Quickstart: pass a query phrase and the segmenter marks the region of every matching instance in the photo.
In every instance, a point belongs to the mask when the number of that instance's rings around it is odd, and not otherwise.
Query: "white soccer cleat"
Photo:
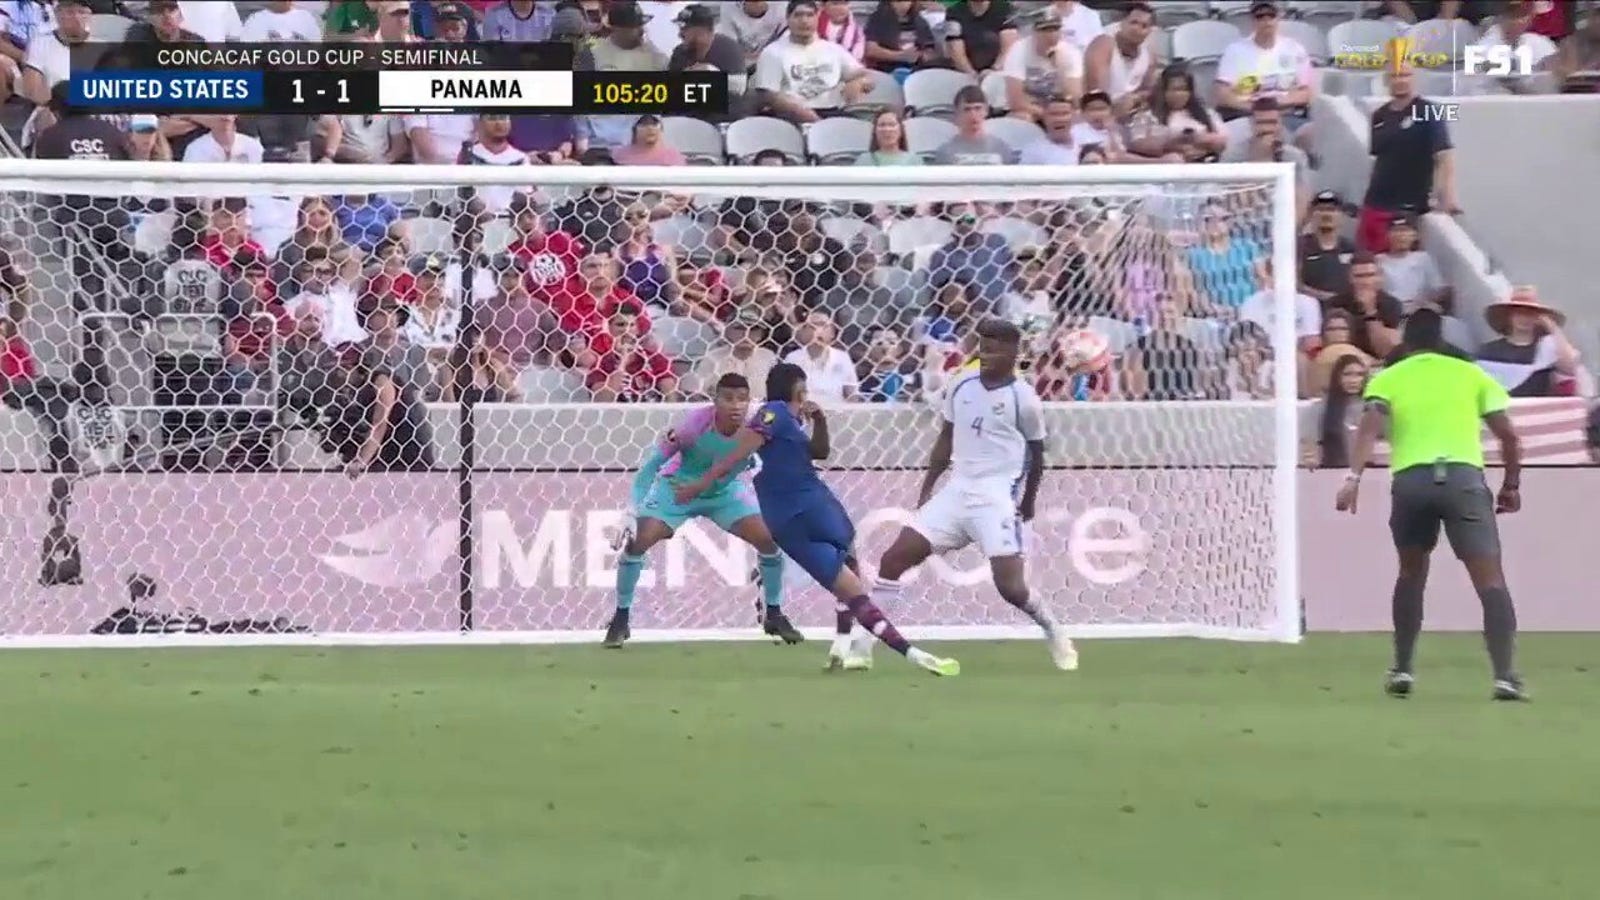
[[[1079,667],[1079,658],[1078,653],[1071,639],[1061,632],[1048,639],[1049,650],[1053,661],[1058,669],[1064,671],[1076,671]]]
[[[832,672],[845,670],[847,661],[850,657],[851,643],[847,637],[836,636],[832,641],[825,666],[825,671]]]
[[[843,668],[847,671],[866,671],[871,669],[873,665],[873,650],[877,641],[873,635],[863,629],[857,629],[850,640],[846,654],[843,661]]]

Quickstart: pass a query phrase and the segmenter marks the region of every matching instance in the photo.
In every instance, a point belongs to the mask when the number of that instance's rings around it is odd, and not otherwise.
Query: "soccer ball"
[[[1084,329],[1072,331],[1063,337],[1062,344],[1065,361],[1068,367],[1081,372],[1101,372],[1110,365],[1112,358],[1111,346],[1107,338],[1095,331]]]

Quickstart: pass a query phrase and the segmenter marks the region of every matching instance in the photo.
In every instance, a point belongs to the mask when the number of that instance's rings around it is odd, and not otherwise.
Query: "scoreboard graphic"
[[[521,113],[712,115],[728,111],[727,74],[713,71],[669,72],[575,71],[575,52],[570,44],[468,43],[86,44],[73,48],[69,103],[73,109],[96,113],[233,113],[244,114]]]

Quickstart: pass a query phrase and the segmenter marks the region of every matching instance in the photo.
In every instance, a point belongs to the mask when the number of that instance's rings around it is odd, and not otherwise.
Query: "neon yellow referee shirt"
[[[1483,468],[1482,419],[1489,414],[1505,410],[1510,402],[1506,390],[1474,362],[1438,353],[1428,352],[1413,354],[1377,373],[1368,383],[1363,397],[1384,402],[1389,408],[1389,442],[1391,450],[1391,470],[1396,472],[1419,465],[1432,465],[1437,459]]]

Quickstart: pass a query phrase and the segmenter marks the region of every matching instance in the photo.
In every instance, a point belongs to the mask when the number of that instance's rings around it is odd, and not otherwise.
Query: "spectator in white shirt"
[[[303,42],[320,42],[322,38],[322,25],[318,18],[308,10],[296,7],[293,0],[269,0],[266,7],[254,13],[243,23],[241,41],[249,43]]]
[[[1080,146],[1100,146],[1108,159],[1114,162],[1121,162],[1128,156],[1121,126],[1114,117],[1112,97],[1103,91],[1095,91],[1084,95],[1080,102],[1081,120],[1073,125],[1073,141]]]
[[[257,138],[237,131],[237,115],[224,114],[197,118],[210,130],[192,141],[184,151],[182,162],[218,162],[253,164],[262,164],[264,152],[261,142]]]
[[[1536,72],[1542,72],[1557,63],[1558,45],[1547,36],[1530,30],[1535,14],[1534,3],[1514,2],[1507,4],[1494,23],[1488,27],[1474,46],[1485,48],[1507,46],[1517,49],[1527,46],[1531,53],[1531,62]],[[1524,86],[1525,78],[1517,77],[1499,80],[1515,91]],[[1600,15],[1600,12],[1591,11],[1590,16]]]
[[[753,384],[763,383],[767,373],[779,360],[775,353],[759,345],[764,336],[759,315],[750,311],[745,311],[722,327],[722,345],[710,350],[695,363],[688,380],[688,389],[697,396],[709,397],[716,382],[722,375],[730,372],[740,374]]]
[[[1101,34],[1085,50],[1085,90],[1090,91],[1104,91],[1112,96],[1118,121],[1129,121],[1133,115],[1149,108],[1159,73],[1156,55],[1149,38],[1155,29],[1155,13],[1151,6],[1142,2],[1134,2],[1128,6],[1126,13],[1115,31]]]
[[[37,104],[49,103],[51,89],[58,83],[67,80],[71,73],[71,47],[86,43],[89,37],[89,24],[93,14],[86,0],[60,0],[55,9],[55,30],[38,30],[29,42],[21,69],[21,95]]]
[[[1249,113],[1255,100],[1265,97],[1275,98],[1286,114],[1285,128],[1291,136],[1306,122],[1310,104],[1314,95],[1314,73],[1311,59],[1305,48],[1292,38],[1279,33],[1280,11],[1275,0],[1255,0],[1250,9],[1254,24],[1252,34],[1230,44],[1225,50],[1217,68],[1215,89],[1216,107],[1226,121]]]
[[[306,250],[301,273],[302,292],[285,304],[286,311],[297,320],[312,319],[319,323],[321,340],[329,347],[365,342],[370,336],[360,323],[355,292],[336,276],[337,267],[325,248],[313,247]]]
[[[1448,310],[1450,290],[1434,260],[1418,247],[1418,231],[1415,217],[1408,213],[1396,216],[1389,225],[1389,248],[1377,257],[1383,281],[1383,289],[1412,308],[1417,303]]]
[[[1264,331],[1270,341],[1276,341],[1277,306],[1272,288],[1272,264],[1269,258],[1264,265],[1263,289],[1248,297],[1238,308],[1238,321],[1254,323]],[[1297,291],[1294,300],[1294,317],[1297,349],[1303,354],[1309,354],[1321,342],[1322,314],[1320,301]]]
[[[1105,31],[1103,23],[1098,12],[1079,0],[1053,0],[1050,9],[1062,24],[1062,37],[1081,52],[1086,51],[1091,43]]]
[[[1072,166],[1079,165],[1081,150],[1074,140],[1075,129],[1073,123],[1076,112],[1076,104],[1070,97],[1058,96],[1050,99],[1043,108],[1042,123],[1044,130],[1044,138],[1022,149],[1017,162],[1023,165],[1049,165]]]
[[[1084,67],[1082,50],[1062,36],[1063,22],[1053,7],[1046,7],[1035,12],[1030,18],[1033,30],[1027,38],[1015,42],[1002,58],[1000,68],[1005,80],[1010,115],[1038,122],[1044,104],[1051,96],[1060,95],[1076,98],[1081,92]]]
[[[736,3],[724,3],[716,28],[717,32],[734,38],[739,44],[744,54],[747,68],[754,69],[761,52],[776,37],[783,27],[785,17],[779,5],[765,0],[741,0]]]
[[[864,94],[867,88],[867,70],[841,46],[821,39],[817,34],[818,8],[814,0],[792,0],[789,6],[788,30],[761,51],[754,76],[754,87],[761,92],[762,101],[771,113],[801,124],[815,122],[824,116],[838,112]]]
[[[831,318],[825,312],[811,312],[799,328],[798,338],[801,346],[786,356],[784,361],[799,366],[806,373],[808,396],[822,406],[836,405],[855,399],[859,384],[855,366],[848,352],[836,346],[837,330]]]
[[[679,28],[676,20],[683,9],[690,5],[689,0],[640,0],[639,7],[646,17],[644,39],[663,55],[670,55],[679,42]]]
[[[421,165],[453,165],[459,158],[464,146],[474,139],[476,128],[476,118],[470,114],[435,113],[403,116],[402,121],[405,134],[411,149],[412,162]]]
[[[240,40],[243,29],[236,3],[213,0],[180,0],[179,5],[184,25],[188,30],[201,36],[207,43],[218,43]]]

